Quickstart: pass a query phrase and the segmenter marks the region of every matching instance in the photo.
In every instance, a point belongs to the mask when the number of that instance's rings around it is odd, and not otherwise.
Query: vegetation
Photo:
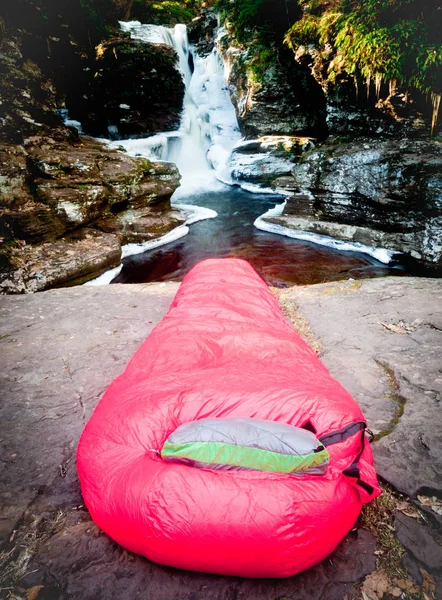
[[[246,50],[244,66],[250,79],[257,82],[261,82],[267,72],[277,61],[281,62],[281,56],[284,52],[283,43],[284,35],[291,26],[300,15],[300,10],[296,0],[236,0],[232,2],[228,0],[217,0],[216,5],[222,16],[229,24],[229,28],[238,45]]]
[[[188,23],[196,16],[199,3],[197,0],[183,0],[179,1],[173,0],[157,0],[153,2],[148,0],[134,0],[131,13],[131,17],[146,22],[169,25],[180,23]]]
[[[378,97],[382,82],[390,82],[390,90],[402,85],[407,90],[416,89],[431,97],[433,104],[433,129],[436,123],[442,90],[442,14],[438,0],[429,0],[423,4],[420,0],[338,0],[332,3],[321,0],[317,0],[308,4],[302,1],[303,15],[288,31],[285,37],[286,43],[293,49],[301,45],[312,45],[319,49],[330,48],[333,58],[329,65],[328,77],[332,82],[337,68],[344,69],[354,76],[356,83],[361,80],[365,81],[368,91],[374,83]]]
[[[295,52],[299,46],[315,47],[320,53],[325,51],[330,61],[326,78],[332,83],[339,72],[345,71],[353,77],[356,85],[365,83],[369,92],[373,85],[379,98],[382,83],[389,83],[390,92],[400,86],[408,92],[418,90],[428,96],[433,104],[433,130],[436,124],[442,91],[442,13],[439,0],[333,0],[218,0],[218,6],[229,21],[234,35],[241,45],[256,41],[255,55],[257,64],[269,59],[268,51],[275,51],[283,41]]]

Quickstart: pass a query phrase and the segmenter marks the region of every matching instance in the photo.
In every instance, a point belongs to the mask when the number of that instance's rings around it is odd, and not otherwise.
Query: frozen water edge
[[[148,241],[140,243],[133,243],[127,244],[122,247],[122,259],[134,255],[168,244],[188,234],[190,225],[199,221],[217,217],[219,213],[208,208],[184,204],[172,204],[173,207],[182,211],[187,217],[185,223],[175,228],[166,234],[158,238]],[[123,263],[118,266],[109,270],[98,277],[83,284],[87,286],[107,285],[122,271]]]
[[[370,255],[383,264],[388,264],[397,252],[383,248],[376,248],[355,242],[347,242],[327,236],[301,230],[294,230],[278,224],[270,223],[264,220],[264,217],[281,216],[287,201],[286,200],[281,204],[277,205],[256,219],[254,223],[255,227],[263,231],[292,238],[310,242],[341,251],[346,251],[359,252]]]

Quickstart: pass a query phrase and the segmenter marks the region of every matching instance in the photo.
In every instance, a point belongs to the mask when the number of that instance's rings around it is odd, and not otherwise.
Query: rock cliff
[[[326,48],[318,49],[311,45],[292,47],[291,53],[271,38],[263,45],[264,23],[250,27],[244,36],[255,36],[258,50],[237,40],[244,35],[227,20],[225,32],[217,39],[225,64],[231,96],[236,109],[242,133],[247,139],[235,148],[229,162],[231,175],[235,181],[257,184],[283,191],[287,198],[284,214],[267,220],[294,229],[313,232],[376,247],[384,247],[403,254],[401,259],[413,272],[437,275],[442,273],[442,184],[441,143],[436,134],[431,139],[431,103],[425,102],[418,90],[411,96],[396,86],[378,82],[376,91],[373,86],[357,91],[355,80]],[[210,29],[214,24],[209,10],[193,27],[200,37],[203,51],[209,48]],[[227,8],[227,14],[234,15],[235,8]],[[331,68],[335,74],[333,81],[329,75]]]
[[[92,69],[87,72],[83,85],[70,95],[69,100],[70,115],[81,122],[85,131],[94,135],[119,139],[136,136],[143,137],[153,133],[178,129],[184,94],[184,85],[181,74],[177,67],[177,55],[172,48],[163,44],[150,44],[140,41],[119,37],[97,45],[96,59]]]
[[[122,37],[101,44],[87,53],[83,38],[75,36],[75,27],[64,13],[56,17],[50,13],[44,15],[31,3],[19,0],[23,13],[23,28],[19,27],[18,7],[9,2],[5,5],[5,18],[1,17],[0,70],[2,81],[0,104],[0,234],[3,243],[0,255],[0,292],[21,293],[87,281],[119,263],[122,243],[147,240],[165,234],[184,220],[170,205],[170,197],[178,186],[180,177],[175,165],[130,157],[94,139],[78,135],[77,128],[63,125],[57,109],[71,101],[88,128],[104,134],[109,124],[116,124],[124,134],[157,131],[177,126],[184,91],[181,77],[175,67],[176,56],[173,50],[163,45],[141,44]]]
[[[383,140],[364,139],[345,141],[330,138],[327,142],[319,145],[305,153],[293,168],[290,176],[273,180],[274,186],[285,189],[290,195],[282,217],[272,217],[270,221],[294,229],[304,230],[377,247],[384,247],[406,254],[405,258],[412,269],[437,275],[442,273],[442,144],[438,141],[415,139]]]
[[[170,197],[179,184],[179,174],[175,166],[169,163],[152,163],[146,159],[130,157],[116,150],[111,150],[101,143],[86,137],[78,138],[75,143],[60,142],[49,137],[36,136],[26,139],[23,146],[3,145],[1,154],[2,184],[0,188],[1,230],[6,249],[2,255],[3,263],[0,278],[0,290],[8,293],[35,291],[59,285],[67,285],[86,281],[119,264],[122,243],[145,240],[162,235],[182,222],[183,218],[170,208]]]

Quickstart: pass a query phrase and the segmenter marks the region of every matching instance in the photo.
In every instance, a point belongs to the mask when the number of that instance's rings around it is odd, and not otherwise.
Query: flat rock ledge
[[[285,580],[252,580],[186,572],[157,565],[121,549],[93,524],[83,504],[75,467],[75,452],[81,431],[108,384],[121,372],[136,349],[165,314],[179,285],[175,283],[60,288],[36,294],[0,297],[1,390],[0,475],[0,599],[103,599],[209,600],[214,599],[294,600],[360,598],[359,585],[381,580],[375,567],[379,551],[375,537],[358,523],[330,557],[307,572]],[[440,421],[442,321],[442,281],[433,279],[386,278],[295,287],[276,292],[286,314],[308,322],[323,362],[359,402],[376,437],[373,447],[379,476],[408,497],[415,513],[396,513],[395,534],[406,551],[402,564],[417,583],[429,576],[437,586],[434,597],[441,597],[440,499],[442,495]],[[377,590],[370,600],[391,596]]]

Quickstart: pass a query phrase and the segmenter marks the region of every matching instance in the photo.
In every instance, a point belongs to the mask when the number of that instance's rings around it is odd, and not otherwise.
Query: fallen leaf
[[[26,595],[26,600],[36,600],[40,591],[46,586],[42,585],[35,585],[27,590]]]
[[[418,495],[418,501],[424,506],[428,507],[434,512],[437,514],[442,515],[442,500],[441,500],[436,497],[432,497],[422,496]]]
[[[387,576],[385,572],[380,570],[381,571],[375,571],[366,577],[362,585],[361,590],[363,596],[365,593],[364,600],[368,599],[369,600],[381,600],[389,588],[389,584]]]
[[[396,504],[396,509],[401,512],[406,516],[417,519],[420,519],[420,514],[418,510],[414,508],[411,504],[406,501],[401,501]]]
[[[429,598],[434,598],[435,596],[436,587],[434,579],[429,573],[422,568],[419,569],[423,579],[423,583],[421,588],[423,596],[429,596]]]

